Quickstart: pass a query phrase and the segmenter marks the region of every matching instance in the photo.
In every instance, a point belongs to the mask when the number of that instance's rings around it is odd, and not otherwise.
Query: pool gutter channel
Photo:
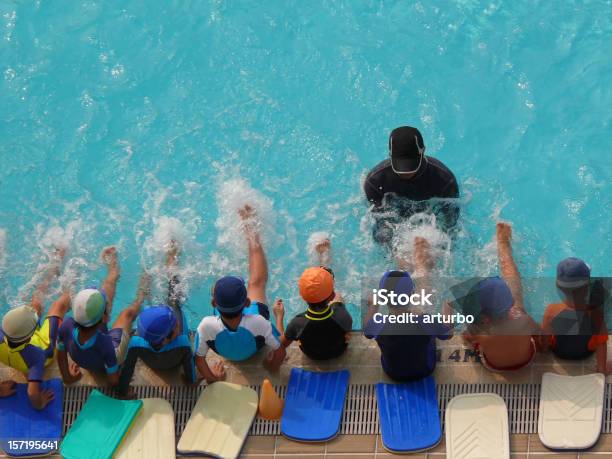
[[[525,384],[476,383],[472,384],[437,384],[437,391],[442,428],[444,428],[444,412],[447,404],[455,395],[487,392],[496,393],[504,399],[508,408],[510,434],[526,434],[537,433],[540,392],[540,384]],[[379,425],[374,384],[351,384],[348,390],[340,433],[348,435],[370,435],[379,434]],[[152,398],[157,397],[167,399],[174,409],[176,434],[177,438],[181,435],[196,402],[204,387],[170,386],[163,387],[149,386],[133,386],[138,398]],[[72,386],[65,389],[64,402],[63,435],[70,428],[90,393],[96,386]],[[258,417],[254,422],[249,434],[255,436],[280,434],[280,426],[278,421],[268,421]],[[604,415],[602,433],[612,433],[612,383],[606,385],[606,395],[604,401]],[[287,386],[276,386],[278,392],[283,398]],[[96,388],[102,392],[110,395],[109,388]],[[259,393],[260,386],[250,386]]]

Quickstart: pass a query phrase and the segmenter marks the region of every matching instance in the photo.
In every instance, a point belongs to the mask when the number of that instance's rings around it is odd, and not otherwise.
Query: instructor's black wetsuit
[[[428,156],[427,161],[418,175],[408,180],[402,178],[392,170],[390,159],[384,160],[371,170],[364,183],[364,190],[368,201],[374,205],[374,216],[376,220],[374,231],[374,237],[377,242],[387,243],[391,241],[394,224],[416,213],[430,211],[435,213],[443,230],[450,230],[455,226],[459,216],[459,207],[457,202],[448,201],[432,202],[426,202],[433,198],[459,198],[459,189],[455,176],[443,163],[436,159]],[[392,217],[386,213],[393,213]]]

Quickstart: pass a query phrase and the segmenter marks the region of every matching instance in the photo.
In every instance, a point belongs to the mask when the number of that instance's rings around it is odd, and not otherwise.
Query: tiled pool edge
[[[593,373],[595,364],[593,358],[581,362],[567,362],[556,359],[550,354],[538,355],[532,365],[516,373],[495,374],[483,369],[473,352],[464,346],[458,336],[447,342],[439,342],[439,360],[435,375],[438,385],[451,384],[539,384],[543,373],[547,371],[573,375]],[[242,384],[259,385],[264,377],[269,377],[275,385],[286,385],[290,368],[296,366],[322,371],[344,368],[351,369],[351,384],[374,384],[378,382],[390,382],[380,368],[380,354],[375,343],[355,333],[345,357],[324,363],[310,361],[304,357],[296,346],[291,347],[284,368],[276,374],[269,374],[261,366],[261,355],[237,365],[226,361],[228,380]],[[383,450],[377,435],[342,436],[331,442],[316,446],[299,444],[275,435],[250,436],[243,451],[243,458],[292,458],[303,457],[311,459],[383,458],[398,457]],[[612,434],[603,434],[599,442],[590,451],[582,453],[555,453],[547,450],[540,444],[537,434],[511,434],[512,458],[521,459],[532,457],[595,458],[612,457]],[[181,384],[177,373],[158,374],[139,364],[134,383],[140,386],[166,387]],[[443,444],[427,452],[415,454],[408,457],[437,459],[445,457]],[[24,378],[13,370],[0,366],[0,379],[9,377],[23,382]],[[79,384],[95,386],[103,383],[87,373]],[[47,369],[45,377],[59,377],[58,368],[54,365]],[[364,445],[375,438],[373,450],[366,449]],[[350,443],[359,445],[360,450],[355,452]],[[262,441],[273,448],[262,449]],[[612,357],[612,346],[608,347]],[[337,446],[338,441],[345,446]],[[608,383],[612,382],[609,376]]]

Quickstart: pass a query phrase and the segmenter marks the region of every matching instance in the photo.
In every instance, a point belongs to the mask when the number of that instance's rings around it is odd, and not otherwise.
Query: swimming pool
[[[457,174],[463,198],[462,230],[445,257],[444,271],[457,275],[484,275],[495,271],[494,222],[499,217],[515,224],[515,253],[523,274],[552,277],[557,260],[573,254],[590,262],[596,275],[608,275],[612,247],[612,168],[610,158],[612,87],[612,6],[609,1],[575,2],[410,2],[336,1],[332,2],[174,1],[159,4],[141,1],[5,2],[0,5],[0,158],[0,304],[23,302],[43,251],[59,241],[71,241],[67,274],[79,287],[95,282],[103,273],[96,261],[102,246],[118,244],[123,270],[115,310],[132,299],[141,265],[158,266],[159,248],[171,233],[183,240],[191,322],[210,311],[209,292],[215,275],[246,272],[245,254],[232,207],[248,196],[260,206],[271,273],[269,297],[282,296],[291,312],[301,308],[294,282],[308,263],[307,242],[312,231],[332,233],[338,287],[354,302],[358,302],[360,277],[380,274],[390,264],[371,238],[360,183],[367,170],[385,157],[389,131],[400,124],[413,124],[422,130],[429,154],[442,160]],[[416,229],[441,243],[446,239],[426,226]]]

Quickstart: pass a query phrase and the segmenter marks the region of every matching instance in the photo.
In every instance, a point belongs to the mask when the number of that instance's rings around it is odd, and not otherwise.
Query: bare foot
[[[252,218],[256,215],[255,209],[250,206],[249,204],[245,204],[244,207],[238,210],[238,213],[242,221]]]
[[[323,266],[329,266],[331,263],[331,242],[329,238],[325,237],[315,243],[314,248],[319,260],[319,264]]]
[[[54,253],[54,257],[60,261],[64,259],[67,252],[67,248],[65,247],[57,248],[56,246]]]
[[[510,224],[505,222],[498,222],[496,226],[496,234],[498,242],[510,242],[512,235],[512,228]]]
[[[178,265],[178,258],[180,254],[180,245],[177,241],[173,239],[167,244],[166,261],[166,266],[174,266]]]
[[[104,248],[100,256],[101,260],[106,264],[110,266],[111,265],[116,265],[117,263],[117,251],[115,246],[110,246],[105,248]]]
[[[314,248],[315,248],[315,250],[320,256],[327,252],[331,249],[331,243],[329,239],[325,238],[317,243]]]
[[[259,244],[258,233],[256,227],[256,222],[253,220],[256,216],[256,211],[249,204],[245,204],[243,208],[239,209],[238,212],[239,216],[242,221],[243,228],[246,234],[247,238],[249,242],[253,242]]]

